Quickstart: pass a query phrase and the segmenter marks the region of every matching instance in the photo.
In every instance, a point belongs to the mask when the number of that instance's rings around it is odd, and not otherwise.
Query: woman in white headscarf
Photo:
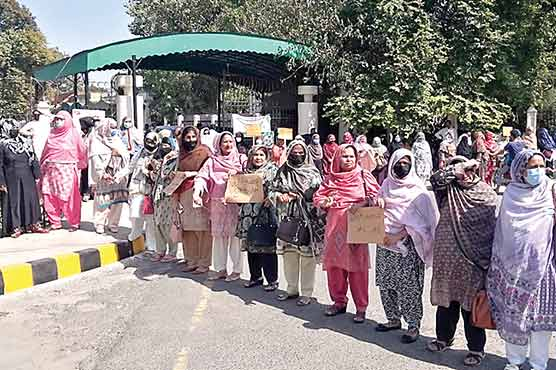
[[[418,177],[425,183],[430,177],[432,173],[433,168],[432,157],[431,149],[429,144],[426,140],[424,132],[419,132],[416,136],[415,142],[412,147],[412,151],[415,161],[415,170]]]
[[[386,146],[382,144],[380,137],[374,137],[371,146],[375,153],[376,167],[373,173],[379,184],[383,184],[382,183],[387,175],[387,167],[389,156],[388,150]]]

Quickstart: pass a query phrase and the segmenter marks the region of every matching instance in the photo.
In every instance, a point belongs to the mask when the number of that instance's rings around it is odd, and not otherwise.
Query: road
[[[300,309],[294,302],[278,302],[274,295],[257,288],[244,289],[241,282],[229,283],[222,282],[210,283],[180,272],[180,265],[154,264],[139,256],[125,261],[125,266],[118,264],[0,298],[0,369],[67,370],[73,369],[90,370],[206,370],[327,369],[340,370],[385,369],[400,370],[463,369],[462,361],[465,354],[465,341],[460,323],[454,349],[441,355],[428,353],[423,347],[434,335],[434,308],[428,303],[430,270],[427,275],[427,285],[424,297],[425,313],[421,339],[414,344],[404,345],[398,340],[402,332],[376,333],[373,326],[385,319],[373,278],[370,285],[371,301],[366,325],[353,325],[351,319],[355,307],[350,303],[348,315],[331,318],[323,317],[324,306],[330,303],[326,290],[325,273],[318,271],[316,293],[319,302]],[[481,369],[504,369],[503,344],[495,332],[490,332],[487,347],[489,353]],[[549,368],[556,369],[556,363],[551,361]]]

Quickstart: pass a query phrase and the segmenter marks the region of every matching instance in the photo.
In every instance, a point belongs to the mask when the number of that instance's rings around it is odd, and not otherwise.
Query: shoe
[[[356,312],[355,316],[353,318],[353,322],[357,324],[360,324],[365,322],[366,318],[366,314],[363,310],[362,312]]]
[[[298,306],[306,306],[312,303],[313,299],[312,297],[301,296],[297,301],[296,304]]]
[[[324,311],[325,316],[331,317],[336,316],[340,314],[345,314],[346,312],[347,306],[339,307],[338,306],[334,304],[330,306]]]
[[[263,287],[264,290],[268,292],[276,291],[275,290],[279,288],[279,284],[276,280],[276,282],[271,283]]]
[[[100,225],[99,225],[95,227],[95,232],[98,234],[104,234],[105,230],[104,226]]]
[[[226,277],[225,281],[227,282],[231,282],[236,281],[240,279],[240,273],[235,273],[235,272]],[[262,285],[262,282],[261,283]]]
[[[182,271],[185,272],[193,272],[198,269],[198,266],[194,265],[186,265],[183,269]]]
[[[84,194],[86,195],[83,195],[82,200],[84,202],[88,202],[90,200],[90,196],[88,194]]]
[[[244,287],[247,288],[251,288],[257,286],[263,285],[263,280],[262,278],[254,281],[251,280],[245,283],[244,282]]]
[[[49,233],[49,230],[44,228],[37,224],[33,225],[31,225],[29,229],[31,233],[45,234]]]
[[[444,352],[450,348],[453,344],[453,339],[446,343],[442,341],[435,339],[428,343],[426,347],[427,350],[435,353]]]
[[[61,225],[57,226],[59,225],[51,225],[50,230],[53,231],[61,230],[62,228],[62,226]]]
[[[117,234],[119,230],[118,227],[114,226],[110,226],[109,229],[110,232],[114,234]]]
[[[209,268],[207,267],[198,267],[197,269],[191,272],[194,275],[199,275],[207,273],[209,270]]]
[[[208,278],[209,281],[215,281],[228,278],[227,277],[227,275],[226,271],[220,271],[209,277]]]
[[[482,362],[482,361],[485,357],[485,353],[483,352],[477,352],[471,351],[470,350],[464,359],[464,365],[469,367],[473,367],[480,366]],[[519,366],[515,368],[519,369]],[[514,366],[516,365],[511,365]]]
[[[177,257],[172,255],[166,255],[161,258],[160,262],[165,263],[170,263],[175,262],[177,261]]]
[[[15,228],[10,236],[15,239],[19,238],[23,233],[23,232],[20,228],[16,228],[16,230]]]
[[[409,329],[408,329],[406,334],[402,335],[401,340],[402,343],[407,344],[414,343],[419,337],[419,329],[415,328],[411,328]]]
[[[401,322],[397,321],[398,322],[389,322],[385,324],[378,324],[375,329],[378,332],[386,332],[390,331],[397,330],[401,329]]]
[[[80,228],[77,226],[73,226],[71,227],[70,227],[68,231],[71,233],[75,232]]]
[[[299,294],[294,294],[282,293],[284,294],[280,294],[277,296],[277,300],[281,301],[292,300],[290,299],[295,299],[299,298]]]
[[[505,370],[521,370],[521,366],[520,366],[513,364],[507,364],[504,369]]]

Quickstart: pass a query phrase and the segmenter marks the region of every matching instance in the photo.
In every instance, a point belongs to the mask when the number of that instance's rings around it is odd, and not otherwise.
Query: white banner
[[[260,124],[261,130],[263,132],[271,132],[271,116],[269,115],[255,117],[249,116],[242,116],[238,114],[232,114],[232,122],[234,135],[236,132],[246,133],[247,131],[246,125]]]

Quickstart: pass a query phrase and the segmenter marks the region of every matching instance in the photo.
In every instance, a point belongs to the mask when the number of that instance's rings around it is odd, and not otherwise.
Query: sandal
[[[293,294],[283,293],[278,295],[277,298],[280,301],[284,301],[292,299],[295,299],[299,297],[299,294]]]
[[[362,311],[358,311],[353,318],[353,322],[357,324],[360,324],[365,322],[366,318],[366,312]]]
[[[14,229],[12,234],[10,236],[15,239],[20,237],[23,233],[23,231],[19,228],[15,228],[17,229]]]
[[[262,278],[254,281],[251,280],[245,283],[244,282],[244,287],[247,288],[251,288],[257,286],[259,286],[263,284],[263,280]]]
[[[263,287],[264,290],[268,292],[270,292],[274,291],[279,288],[279,283],[277,282],[273,282]]]
[[[209,270],[209,268],[205,267],[197,267],[197,269],[191,272],[192,274],[197,275],[204,274],[208,272]]]
[[[452,345],[453,344],[453,340],[452,340],[447,343],[435,339],[428,343],[426,347],[430,352],[444,352],[449,349]]]
[[[155,253],[151,259],[151,262],[160,262],[161,260],[161,259],[165,256],[159,253]]]
[[[165,256],[161,258],[160,262],[165,263],[171,263],[177,261],[177,257],[175,256],[169,255],[165,255]]]
[[[325,316],[331,317],[346,313],[347,308],[346,306],[340,307],[334,304],[330,306],[324,311]]]
[[[109,229],[110,233],[117,234],[119,230],[119,228],[115,226],[111,226],[107,229]]]
[[[470,351],[465,357],[463,362],[465,366],[471,367],[475,367],[480,365],[482,361],[485,357],[485,353],[483,352],[474,352]]]
[[[193,272],[197,270],[198,268],[198,266],[194,265],[187,265],[181,270],[184,272]]]
[[[413,343],[418,340],[418,339],[420,335],[419,330],[418,328],[411,328],[407,330],[406,334],[402,335],[401,340],[402,343],[407,344]]]
[[[401,322],[399,321],[390,321],[384,324],[378,324],[375,329],[378,332],[387,332],[401,329]]]
[[[218,272],[208,278],[209,281],[215,281],[228,278],[227,277],[227,275],[226,271],[222,271]]]
[[[297,306],[306,306],[312,303],[312,298],[310,297],[303,296],[299,298],[296,303]]]
[[[236,281],[240,279],[240,273],[237,273],[235,272],[226,277],[225,281],[227,282],[231,282]],[[262,285],[262,282],[261,283]]]

